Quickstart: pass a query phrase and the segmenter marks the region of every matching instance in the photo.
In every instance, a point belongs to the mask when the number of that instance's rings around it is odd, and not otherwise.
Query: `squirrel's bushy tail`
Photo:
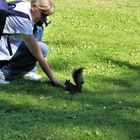
[[[83,73],[83,69],[85,68],[82,67],[74,70],[72,75],[73,77],[73,79],[77,87],[78,92],[81,92],[83,84],[84,84]]]

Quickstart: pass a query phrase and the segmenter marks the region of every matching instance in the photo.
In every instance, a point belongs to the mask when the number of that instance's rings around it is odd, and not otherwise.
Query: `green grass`
[[[85,82],[82,94],[80,94],[73,96],[59,88],[53,87],[47,84],[48,79],[39,68],[39,73],[43,74],[43,80],[40,82],[29,81],[24,79],[19,79],[8,85],[0,85],[0,140],[83,140],[140,140],[140,37],[140,2],[137,0],[67,0],[56,0],[56,12],[54,16],[50,17],[52,24],[45,28],[43,39],[49,46],[49,54],[47,58],[50,65],[57,78],[61,80],[64,84],[65,79],[71,79],[71,73],[73,69],[81,66],[85,66],[84,76]]]

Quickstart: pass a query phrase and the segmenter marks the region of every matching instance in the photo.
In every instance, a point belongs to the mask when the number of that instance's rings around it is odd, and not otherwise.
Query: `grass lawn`
[[[53,23],[46,28],[45,27],[43,39],[49,46],[49,54],[47,58],[50,65],[56,77],[64,83],[67,78],[72,80],[71,73],[74,69],[82,66],[85,67],[84,74],[85,82],[82,93],[73,96],[61,89],[51,86],[47,84],[48,79],[39,67],[39,72],[43,77],[42,81],[30,81],[22,78],[15,81],[9,85],[0,85],[0,140],[140,140],[140,23],[140,0],[55,0],[56,8],[56,13],[50,18]]]

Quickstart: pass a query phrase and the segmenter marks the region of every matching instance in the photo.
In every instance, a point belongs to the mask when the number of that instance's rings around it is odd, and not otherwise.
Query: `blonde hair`
[[[45,13],[48,15],[52,15],[53,14],[55,10],[55,6],[52,0],[31,0],[31,4],[32,3],[36,4],[39,9],[47,12]]]

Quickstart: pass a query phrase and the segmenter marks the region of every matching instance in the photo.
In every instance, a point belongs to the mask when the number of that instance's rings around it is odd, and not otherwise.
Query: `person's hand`
[[[52,85],[54,86],[61,87],[65,89],[66,88],[64,84],[60,83],[58,80],[54,79],[52,80],[51,81]]]

